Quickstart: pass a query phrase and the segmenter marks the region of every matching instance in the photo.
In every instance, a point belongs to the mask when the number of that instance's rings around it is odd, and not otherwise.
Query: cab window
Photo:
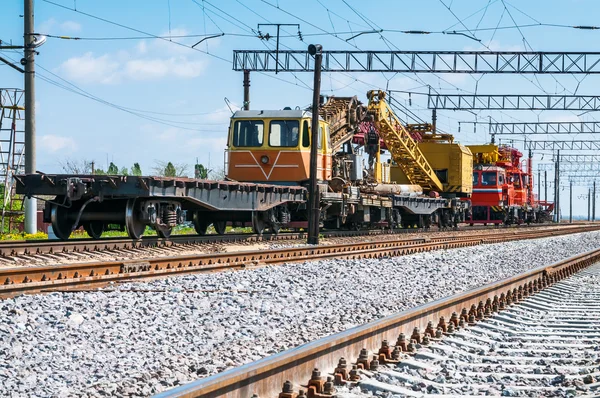
[[[233,147],[258,147],[262,146],[264,137],[264,125],[262,120],[243,120],[241,121],[236,121],[234,125],[233,140]]]
[[[299,142],[299,120],[274,120],[270,122],[269,145],[273,147],[297,147]]]
[[[323,130],[321,125],[319,123],[318,140],[318,149],[321,150],[322,148]]]
[[[310,134],[309,125],[307,120],[306,119],[303,123],[302,140],[302,145],[305,149],[310,147]]]
[[[498,177],[498,185],[503,185],[504,183],[504,176],[503,174],[499,174]]]
[[[520,189],[521,187],[521,180],[519,175],[515,175],[514,178],[513,184],[515,189]]]
[[[495,172],[484,172],[482,173],[482,177],[481,184],[485,186],[496,185],[497,177],[497,173]]]
[[[479,181],[479,174],[478,172],[474,172],[473,175],[472,185],[475,186],[477,186]]]

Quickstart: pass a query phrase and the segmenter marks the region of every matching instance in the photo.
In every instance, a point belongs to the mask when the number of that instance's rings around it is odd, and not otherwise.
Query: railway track
[[[485,244],[546,237],[600,230],[600,225],[581,225],[534,230],[507,230],[487,235],[478,234],[410,239],[385,240],[374,242],[335,244],[331,245],[290,247],[268,250],[231,252],[161,257],[140,258],[122,261],[88,261],[68,264],[47,266],[25,266],[0,269],[0,297],[9,297],[17,294],[100,287],[110,283],[125,282],[137,279],[163,277],[187,273],[242,269],[248,267],[299,261],[318,260],[330,258],[379,258],[387,256],[397,256],[435,250],[464,247]]]
[[[304,345],[240,367],[164,392],[156,397],[248,397],[252,396],[290,398],[343,396],[348,392],[354,397],[369,392],[422,396],[441,394],[447,396],[463,396],[487,394],[510,396],[569,396],[583,392],[597,394],[600,388],[597,355],[600,338],[598,294],[597,287],[600,280],[600,248],[547,266],[542,267],[479,288],[429,303]]]
[[[364,371],[360,385],[361,391],[381,391],[408,396],[421,396],[425,394],[529,396],[571,396],[584,393],[600,394],[598,352],[600,341],[600,295],[597,289],[600,278],[600,263],[590,267],[480,322],[460,328],[441,339],[422,346],[415,355],[409,356],[398,364],[383,365],[369,374]]]
[[[152,236],[146,236],[139,240],[127,238],[79,239],[70,239],[66,241],[52,240],[17,241],[0,241],[0,258],[4,258],[25,255],[40,255],[58,253],[83,252],[97,252],[107,250],[137,249],[151,247],[171,247],[185,245],[197,245],[221,243],[242,243],[261,242],[284,241],[306,239],[306,232],[284,232],[277,234],[266,233],[261,235],[246,233],[232,233],[221,235],[214,234],[204,235],[173,235],[168,239]],[[385,235],[394,234],[408,234],[426,232],[422,229],[398,229],[393,231],[387,230],[362,230],[356,231],[352,230],[322,231],[322,236],[326,238]],[[490,231],[497,230],[490,226],[469,226],[460,228],[461,231]],[[516,230],[524,228],[548,228],[549,224],[535,224],[509,227],[508,230]],[[588,223],[574,223],[570,226],[591,225]]]

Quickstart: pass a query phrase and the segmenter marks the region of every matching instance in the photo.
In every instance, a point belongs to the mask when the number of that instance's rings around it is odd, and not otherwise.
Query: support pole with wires
[[[249,110],[250,108],[250,71],[248,70],[244,70],[244,78],[243,82],[244,92],[243,106],[243,110]]]
[[[320,93],[321,75],[322,49],[322,45],[309,45],[308,51],[314,56],[315,69],[314,70],[314,81],[312,111],[311,136],[310,167],[309,204],[308,225],[308,235],[307,244],[319,244],[320,199],[320,196],[317,183],[318,151],[319,127],[319,109]]]
[[[570,191],[569,210],[569,223],[572,223],[573,221],[572,215],[573,211],[573,206],[572,208],[573,200],[573,183],[571,180],[569,184]]]
[[[596,207],[595,203],[596,195],[596,181],[593,182],[592,201],[592,221],[595,221],[595,219],[596,211],[595,213]]]
[[[547,177],[547,172],[545,169],[544,174],[544,201],[547,202],[548,198],[548,194]]]
[[[24,64],[25,74],[24,78],[25,102],[25,174],[32,174],[36,172],[36,144],[35,107],[35,57],[34,14],[33,0],[24,0],[24,57],[21,63]],[[24,227],[26,233],[33,234],[37,232],[37,202],[35,198],[25,198],[24,205]]]
[[[591,208],[591,188],[588,188],[588,193],[587,200],[588,198],[587,217],[587,221],[589,221],[591,220],[591,216],[590,212]]]
[[[537,197],[538,203],[541,199],[541,172],[542,171],[538,170],[538,175],[537,184],[538,188]]]

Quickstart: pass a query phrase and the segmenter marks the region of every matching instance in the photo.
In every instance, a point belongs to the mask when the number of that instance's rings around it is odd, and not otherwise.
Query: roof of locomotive
[[[505,168],[491,164],[476,164],[478,165],[474,165],[473,170],[476,171],[505,171]]]
[[[298,119],[307,117],[310,118],[313,113],[302,110],[295,110],[285,109],[283,110],[241,110],[237,111],[232,115],[232,119],[241,118],[245,119],[250,118],[283,118]]]

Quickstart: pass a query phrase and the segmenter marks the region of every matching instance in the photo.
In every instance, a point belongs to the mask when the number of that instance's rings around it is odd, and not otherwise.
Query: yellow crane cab
[[[312,113],[301,110],[283,109],[285,110],[241,110],[234,113],[231,118],[226,154],[227,158],[226,163],[227,177],[233,180],[247,182],[266,182],[274,184],[294,185],[303,183],[309,179],[311,128]],[[332,171],[331,142],[329,125],[325,121],[319,120],[319,127],[318,164],[317,178],[322,181],[330,180]]]

